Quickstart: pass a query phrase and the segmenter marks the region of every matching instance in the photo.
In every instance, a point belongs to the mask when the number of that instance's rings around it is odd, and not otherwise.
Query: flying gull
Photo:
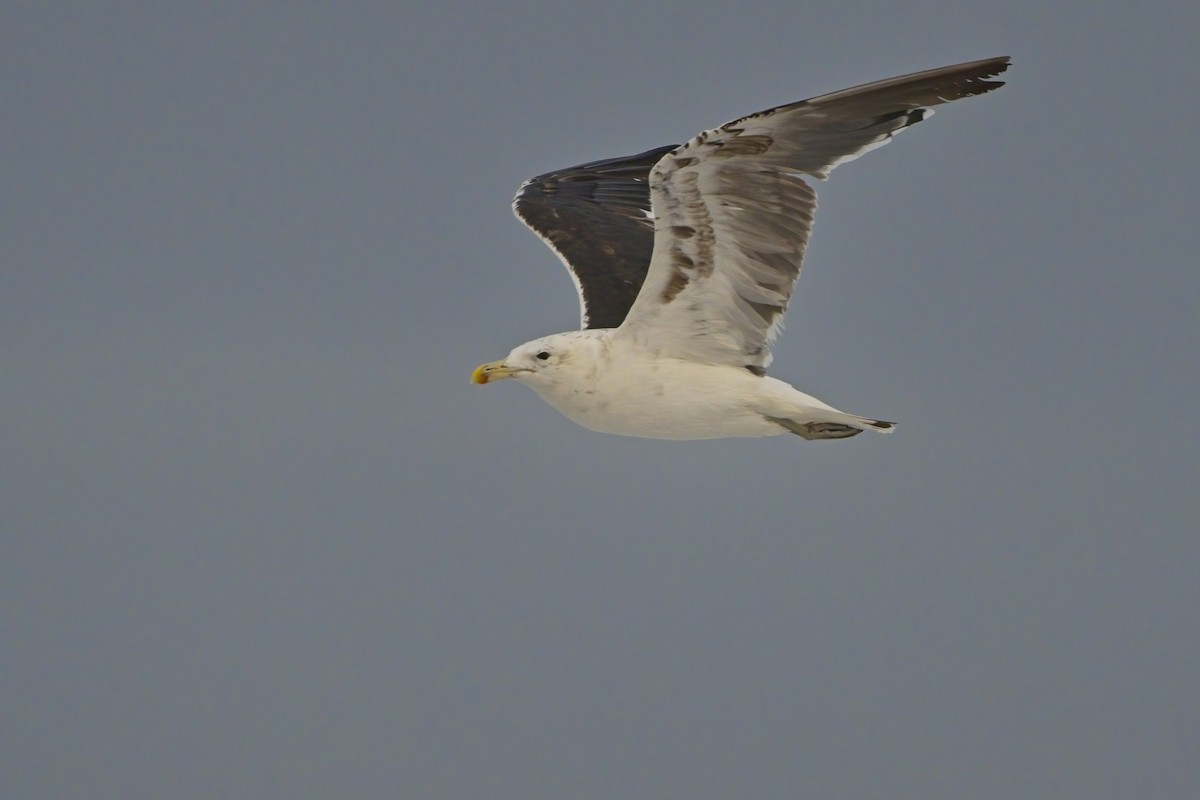
[[[987,80],[1008,68],[1008,56],[944,67],[867,84],[749,115],[701,133],[683,145],[661,147],[633,156],[588,163],[532,178],[520,186],[513,210],[563,261],[579,292],[582,329],[539,338],[516,347],[504,359],[479,366],[471,376],[475,384],[510,378],[529,385],[548,403],[579,425],[600,432],[661,439],[698,439],[796,434],[806,439],[841,439],[869,430],[891,432],[895,423],[844,413],[766,374],[770,352],[801,267],[817,203],[810,179],[825,179],[833,168],[887,143],[896,133],[934,113],[929,107],[994,90],[1004,83]]]

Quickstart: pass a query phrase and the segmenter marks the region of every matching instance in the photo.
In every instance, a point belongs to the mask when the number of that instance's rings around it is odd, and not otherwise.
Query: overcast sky
[[[1181,3],[744,2],[480,3],[4,3],[0,41],[4,208],[0,222],[0,797],[23,798],[512,798],[846,798],[1163,798],[1200,797],[1200,448],[1196,422],[1200,377],[1198,5]],[[470,370],[528,339],[576,325],[574,287],[551,253],[510,215],[510,196],[528,175],[674,142],[748,112],[896,74],[1007,53],[1014,58],[1003,90],[949,105],[889,146],[841,168],[820,190],[816,232],[771,372],[845,410],[900,422],[895,435],[809,443],[795,437],[680,443],[606,437],[575,426],[520,385],[470,386]]]

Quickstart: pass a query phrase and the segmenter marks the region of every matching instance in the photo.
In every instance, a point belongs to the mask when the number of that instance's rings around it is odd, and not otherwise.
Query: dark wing
[[[632,156],[596,161],[540,175],[523,182],[512,204],[516,216],[546,243],[562,261],[573,278],[580,298],[581,328],[614,328],[621,324],[640,289],[650,263],[654,239],[654,222],[650,210],[649,170],[678,145],[667,145]]]
[[[932,114],[929,107],[994,90],[1003,83],[985,80],[1006,70],[1009,58],[993,58],[883,80],[750,115],[702,133],[664,157],[651,171],[650,182],[656,235],[651,264],[643,287],[620,332],[675,357],[707,363],[727,363],[759,370],[769,363],[768,345],[777,334],[802,263],[816,205],[809,178],[824,179],[832,169],[890,141],[896,133]]]

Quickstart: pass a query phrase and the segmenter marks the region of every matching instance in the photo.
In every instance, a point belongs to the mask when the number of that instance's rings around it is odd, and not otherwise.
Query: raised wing
[[[997,89],[1003,82],[984,80],[1005,71],[1010,59],[1003,57],[961,64],[879,81],[750,115],[699,135],[661,159],[651,171],[650,186],[656,234],[649,274],[620,332],[662,353],[703,362],[738,364],[760,373],[770,361],[768,346],[778,332],[800,270],[816,206],[815,192],[800,175],[824,179],[834,167],[886,143],[899,131],[931,114],[928,107]]]
[[[557,254],[573,278],[580,298],[581,328],[610,328],[620,326],[640,289],[650,264],[655,230],[650,209],[649,172],[661,157],[678,146],[669,145],[626,157],[591,162],[531,178],[520,187],[513,203],[514,213]]]

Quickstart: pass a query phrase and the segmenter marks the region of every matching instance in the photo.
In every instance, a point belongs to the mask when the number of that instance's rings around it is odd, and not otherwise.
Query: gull
[[[811,179],[825,180],[834,168],[890,141],[895,134],[933,114],[931,107],[996,89],[1004,83],[988,79],[1005,71],[1010,58],[998,57],[904,75],[765,110],[703,132],[681,145],[656,148],[630,157],[592,162],[532,178],[521,186],[512,205],[517,216],[556,253],[575,282],[580,301],[581,329],[538,338],[514,348],[505,358],[478,366],[471,379],[481,385],[507,378],[525,384],[566,417],[591,430],[619,435],[678,440],[769,436],[789,433],[811,440],[848,438],[867,430],[891,432],[896,423],[845,413],[765,373],[801,267],[817,203]]]

